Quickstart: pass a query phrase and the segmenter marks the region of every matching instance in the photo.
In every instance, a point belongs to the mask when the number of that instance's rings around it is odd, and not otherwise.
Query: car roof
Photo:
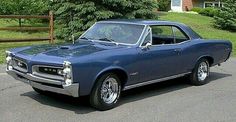
[[[105,20],[97,22],[99,23],[125,23],[130,24],[145,25],[151,26],[152,25],[167,25],[176,26],[182,29],[190,38],[191,39],[196,39],[203,38],[199,35],[189,27],[187,25],[177,22],[168,21],[152,20],[136,19],[112,19],[110,20]]]
[[[158,24],[165,25],[171,25],[182,24],[180,23],[169,21],[165,21],[155,20],[151,20],[137,19],[112,19],[110,20],[104,20],[99,22],[104,23],[108,22],[120,23],[118,22],[123,23],[135,24],[150,25],[160,25]]]

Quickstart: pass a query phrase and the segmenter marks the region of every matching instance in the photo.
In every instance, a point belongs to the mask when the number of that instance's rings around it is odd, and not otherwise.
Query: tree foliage
[[[227,30],[234,30],[235,32],[236,28],[236,0],[226,0],[222,1],[224,2],[224,7],[221,8],[218,12],[214,18],[214,25],[218,28],[224,29]]]
[[[84,31],[97,21],[101,20],[110,19],[121,18],[119,19],[128,18],[128,19],[135,18],[141,18],[150,19],[155,17],[157,15],[152,11],[157,8],[157,3],[153,0],[54,0],[53,5],[53,9],[54,7],[56,17],[56,21],[60,26],[58,30],[57,31],[57,37],[68,39],[72,34],[76,36],[79,36]]]
[[[1,0],[0,3],[0,14],[3,15],[8,15],[12,14],[17,15],[31,15],[44,14],[48,11],[50,6],[49,5],[50,1],[48,0]]]
[[[171,8],[171,0],[157,0],[158,2],[159,7],[158,10],[161,11],[169,11]]]

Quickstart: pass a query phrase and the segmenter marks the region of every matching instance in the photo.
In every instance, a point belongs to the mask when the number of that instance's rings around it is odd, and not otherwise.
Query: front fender
[[[91,92],[93,87],[96,82],[97,78],[103,74],[103,73],[114,70],[121,70],[127,74],[128,77],[128,74],[127,72],[123,67],[115,65],[114,64],[109,66],[108,64],[103,64],[102,66],[100,65],[90,65],[76,66],[79,68],[74,72],[76,83],[77,81],[80,85],[80,96],[82,96],[89,95]],[[128,79],[130,78],[126,78]]]
[[[94,79],[93,82],[94,84],[99,77],[100,76],[105,73],[113,70],[120,70],[125,72],[127,74],[125,75],[129,76],[127,71],[123,68],[119,66],[112,66],[105,68],[98,73]],[[128,77],[127,81],[129,78],[130,77]]]
[[[128,72],[123,68],[119,66],[109,66],[111,67],[107,67],[98,72],[96,76],[94,78],[92,82],[92,87],[90,87],[93,88],[96,83],[97,79],[105,73],[114,71],[115,70],[123,71],[127,76],[127,82],[129,78]],[[91,92],[92,90],[92,89],[89,91]]]

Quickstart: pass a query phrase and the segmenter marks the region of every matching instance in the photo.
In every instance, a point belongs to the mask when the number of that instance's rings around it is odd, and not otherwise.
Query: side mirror
[[[145,47],[144,45],[142,49],[150,49],[148,48],[152,46],[151,42],[147,42],[149,43],[146,43]]]

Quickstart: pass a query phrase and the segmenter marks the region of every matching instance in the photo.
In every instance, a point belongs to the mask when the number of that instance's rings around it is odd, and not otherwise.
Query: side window
[[[150,27],[152,28],[152,33],[153,45],[168,44],[173,44],[174,42],[174,37],[173,33],[172,26],[154,26]]]
[[[189,38],[178,28],[177,27],[173,27],[173,31],[174,35],[175,43],[179,43],[189,40]]]

